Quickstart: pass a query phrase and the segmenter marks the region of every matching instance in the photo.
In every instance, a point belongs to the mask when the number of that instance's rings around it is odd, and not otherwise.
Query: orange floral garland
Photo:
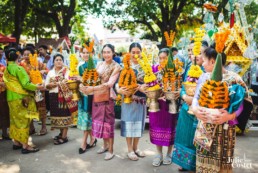
[[[42,78],[41,74],[39,70],[31,70],[30,73],[30,79],[33,84],[42,84],[43,81]]]
[[[29,54],[29,58],[30,64],[31,65],[33,69],[29,71],[29,73],[30,79],[33,84],[42,84],[43,82],[42,76],[39,70],[38,69],[39,64],[38,61],[37,54],[34,54],[32,57],[32,54]]]
[[[31,55],[33,54],[29,54],[29,61],[31,66],[36,69],[38,68],[38,59],[37,56],[38,58],[37,54]]]
[[[131,56],[129,53],[125,55],[123,61],[124,65],[124,69],[122,71],[120,75],[119,82],[119,87],[126,87],[128,89],[132,89],[137,87],[137,83],[136,76],[133,70],[130,66],[130,60]]]
[[[172,47],[175,36],[175,32],[172,31],[174,30],[170,30],[170,34],[166,31],[164,32],[164,36],[166,40],[167,45],[168,47]]]

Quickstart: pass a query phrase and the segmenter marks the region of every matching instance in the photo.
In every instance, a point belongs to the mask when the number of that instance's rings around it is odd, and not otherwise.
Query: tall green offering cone
[[[173,60],[173,57],[171,51],[172,50],[169,50],[169,55],[168,57],[167,68],[170,69],[176,70],[174,69],[175,67]]]
[[[88,68],[86,69],[91,70],[95,68],[93,58],[91,54],[89,57],[88,64]]]
[[[214,68],[211,75],[211,80],[213,80],[217,82],[222,81],[222,55],[219,53],[218,52]]]

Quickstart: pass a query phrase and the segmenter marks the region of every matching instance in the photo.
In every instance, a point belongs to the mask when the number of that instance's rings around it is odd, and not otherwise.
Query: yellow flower
[[[203,72],[202,71],[200,67],[201,66],[195,65],[191,65],[190,69],[188,73],[188,76],[194,78],[199,78]]]

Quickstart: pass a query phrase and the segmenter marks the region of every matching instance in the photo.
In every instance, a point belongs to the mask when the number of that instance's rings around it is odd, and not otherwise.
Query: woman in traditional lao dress
[[[196,128],[198,121],[196,117],[192,114],[188,113],[189,107],[190,105],[191,107],[193,97],[187,95],[186,91],[184,86],[183,85],[180,94],[181,98],[183,99],[183,103],[179,113],[179,116],[176,129],[175,143],[172,156],[172,162],[180,166],[179,170],[186,171],[195,171],[196,163],[196,149],[194,145],[193,144],[193,140]],[[205,71],[202,67],[203,60],[201,54],[196,56],[192,55],[191,54],[191,59],[192,63],[191,64],[194,64],[194,62],[201,67],[202,71]],[[183,81],[186,82],[191,65],[190,65],[185,74]],[[207,48],[207,44],[203,44],[201,48],[201,52],[202,52]]]
[[[199,78],[198,82],[197,87],[193,101],[193,107],[194,113],[198,119],[207,124],[204,126],[209,126],[213,134],[211,146],[209,151],[203,153],[203,147],[206,147],[206,145],[197,148],[196,161],[196,172],[200,173],[221,172],[229,173],[233,172],[232,168],[232,164],[234,156],[234,150],[236,137],[235,130],[235,125],[237,124],[236,117],[239,116],[243,109],[243,100],[246,95],[246,89],[245,84],[239,75],[233,72],[229,71],[222,67],[222,65],[224,66],[226,62],[226,55],[222,52],[221,57],[217,57],[217,53],[215,49],[211,48],[207,48],[203,54],[203,66],[206,72]],[[223,79],[221,80],[226,82],[228,86],[229,92],[230,102],[228,110],[220,109],[220,115],[214,115],[212,122],[209,118],[210,112],[206,112],[204,108],[199,106],[199,95],[204,83],[209,79],[218,78],[219,75]],[[200,121],[198,125],[199,127]]]
[[[84,133],[82,143],[80,148],[79,149],[79,154],[86,152],[86,149],[89,149],[95,146],[96,146],[97,140],[98,139],[94,138],[91,131],[92,127],[92,115],[91,117],[92,111],[92,105],[93,95],[83,95],[82,93],[81,98],[78,103],[78,115],[77,128],[81,130],[83,130]],[[84,70],[87,69],[88,65],[89,55],[90,54],[86,48],[83,48],[81,55],[82,59],[84,60],[82,65],[79,64],[79,75],[82,76],[83,76]],[[87,144],[87,139],[89,135],[90,137],[90,144]]]
[[[153,160],[152,165],[155,166],[159,166],[163,163],[164,165],[168,165],[171,164],[171,159],[172,147],[174,143],[177,114],[173,114],[169,113],[169,105],[166,101],[164,97],[164,94],[162,94],[158,101],[159,105],[160,111],[156,112],[150,112],[149,115],[150,127],[149,125],[150,135],[150,141],[154,144],[156,145],[157,153],[157,154]],[[160,64],[162,64],[168,60],[169,50],[168,48],[164,48],[160,50],[159,55],[159,65],[155,65],[152,67],[154,72],[157,76],[159,83],[162,83],[162,72],[160,66]],[[168,148],[165,157],[163,157],[163,146],[169,147]],[[179,93],[178,96],[179,98]]]
[[[46,115],[47,113],[45,101],[45,91],[44,91],[42,92],[41,92],[43,99],[42,101],[36,102],[37,108],[39,112],[40,116],[41,124],[42,122],[40,133],[39,131],[39,135],[43,135],[47,134],[46,121],[47,116]],[[26,71],[28,75],[30,75],[30,71],[36,69],[36,67],[33,67],[30,63],[29,55],[32,54],[30,55],[34,56],[34,52],[33,48],[29,47],[23,49],[22,60],[20,63],[20,64]],[[43,79],[45,74],[46,76],[48,72],[48,70],[46,67],[46,65],[38,61],[38,66],[37,68],[41,73]],[[31,124],[30,130],[30,134],[36,133],[35,132],[35,128],[33,122]]]
[[[31,121],[33,117],[38,118],[38,114],[35,101],[33,95],[34,94],[29,91],[42,90],[45,88],[39,84],[38,86],[31,83],[29,77],[24,68],[18,65],[18,54],[16,49],[12,48],[5,52],[6,56],[8,60],[8,64],[6,69],[4,73],[4,81],[6,85],[7,91],[7,99],[9,107],[10,113],[10,138],[12,138],[14,143],[13,148],[14,150],[21,149],[22,154],[32,153],[40,150],[35,147],[28,146],[29,133],[29,129]]]
[[[103,138],[104,142],[103,147],[99,149],[97,153],[100,154],[104,153],[108,151],[104,159],[109,160],[114,157],[113,149],[114,139],[115,117],[114,105],[115,106],[114,100],[116,97],[113,87],[119,76],[121,69],[118,63],[117,63],[112,59],[115,53],[114,46],[110,44],[103,45],[102,54],[104,60],[97,65],[96,69],[101,80],[101,84],[97,86],[81,86],[80,88],[81,92],[87,95],[93,92],[93,96],[92,115],[92,133],[94,137],[99,138]]]
[[[72,123],[72,119],[71,115],[73,114],[77,114],[78,107],[76,102],[72,100],[72,93],[69,89],[66,83],[68,79],[69,74],[69,70],[64,65],[64,58],[61,54],[57,54],[53,57],[54,65],[54,69],[50,70],[47,76],[45,84],[47,89],[49,90],[50,113],[51,119],[51,124],[52,128],[55,128],[60,129],[60,134],[55,137],[54,140],[54,144],[57,145],[63,144],[67,142],[68,142],[67,134],[68,132],[68,128]]]
[[[145,84],[143,82],[144,73],[137,60],[134,56],[136,55],[141,56],[141,53],[142,49],[140,44],[138,43],[132,43],[129,48],[129,51],[131,55],[131,66],[134,70],[136,72],[136,76],[138,85],[137,92],[133,95],[132,99],[133,99],[132,103],[128,104],[126,103],[122,103],[121,111],[121,136],[126,137],[126,140],[128,149],[128,153],[127,155],[129,159],[135,161],[139,159],[139,157],[145,157],[145,153],[140,150],[139,150],[138,146],[140,138],[142,137],[145,125],[146,113],[146,97],[145,92],[147,88]],[[128,93],[127,89],[122,87],[120,88],[117,87],[118,94],[119,93],[124,95],[128,95]]]

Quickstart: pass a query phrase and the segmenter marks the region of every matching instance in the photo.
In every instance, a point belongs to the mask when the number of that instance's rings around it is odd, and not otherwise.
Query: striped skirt
[[[92,108],[92,133],[94,137],[99,138],[114,138],[114,134],[115,118],[114,105],[115,105],[114,101],[110,99],[109,101],[105,102],[93,103]]]
[[[143,131],[144,131],[146,115],[146,105],[140,102],[133,101],[132,103],[128,104],[122,103],[121,112],[121,136],[126,137],[142,137]]]

